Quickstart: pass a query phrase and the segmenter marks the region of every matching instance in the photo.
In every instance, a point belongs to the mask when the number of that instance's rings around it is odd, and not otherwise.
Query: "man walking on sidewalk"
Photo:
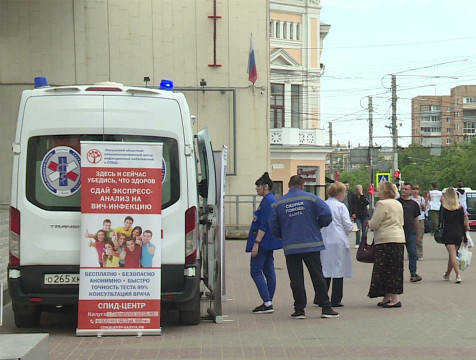
[[[331,308],[327,290],[327,284],[322,272],[320,257],[320,251],[325,249],[321,234],[320,229],[329,225],[332,220],[331,212],[327,204],[315,195],[303,191],[304,179],[298,175],[293,175],[289,181],[289,192],[272,205],[272,215],[270,221],[270,227],[272,232],[276,237],[281,238],[294,300],[294,312],[291,317],[304,320],[307,301],[304,283],[303,260],[310,274],[315,292],[315,299],[318,305],[322,306],[322,318],[338,317],[338,313]]]
[[[405,239],[409,262],[410,278],[410,282],[417,282],[422,280],[422,277],[417,274],[417,247],[416,242],[419,237],[419,222],[418,218],[420,214],[420,209],[417,203],[411,199],[412,189],[412,184],[405,182],[402,187],[401,192],[401,197],[396,200],[402,204],[404,215],[404,227]]]

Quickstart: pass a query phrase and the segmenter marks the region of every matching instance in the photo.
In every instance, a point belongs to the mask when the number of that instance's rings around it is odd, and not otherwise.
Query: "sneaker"
[[[417,282],[422,280],[422,277],[417,274],[416,274],[412,276],[411,275],[410,280],[412,282]]]
[[[327,307],[329,308],[324,308],[322,309],[321,318],[334,318],[339,317],[339,314],[332,309],[333,308]]]
[[[461,283],[462,279],[461,280],[461,275],[457,275],[455,283],[456,282],[457,283]]]
[[[263,303],[263,304],[255,308],[252,312],[257,314],[261,314],[270,313],[274,312],[273,305],[267,306]]]
[[[423,257],[418,257],[417,260],[419,261],[423,261]]]
[[[360,248],[358,247],[360,246],[356,244],[354,247],[356,249]]]
[[[295,319],[306,319],[304,310],[296,310],[292,315],[291,313],[291,317]]]
[[[451,280],[450,279],[450,275],[447,275],[446,272],[443,274],[443,279],[447,281]]]

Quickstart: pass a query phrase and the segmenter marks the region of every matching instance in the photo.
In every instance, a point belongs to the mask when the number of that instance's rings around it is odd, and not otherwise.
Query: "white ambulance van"
[[[25,90],[21,98],[13,147],[13,166],[10,217],[10,236],[8,278],[8,286],[17,327],[30,327],[38,324],[41,312],[77,303],[79,283],[80,215],[80,141],[147,142],[162,142],[165,165],[162,200],[162,302],[165,306],[172,305],[178,309],[182,324],[198,324],[200,320],[200,282],[202,275],[200,250],[203,246],[202,240],[210,236],[212,216],[216,215],[216,193],[215,174],[211,144],[207,128],[194,137],[188,105],[183,94],[171,91],[173,84],[167,81],[161,83],[160,89],[129,87],[116,83],[103,83],[87,86],[48,87],[46,78],[37,78],[38,86],[32,90]],[[77,174],[64,181],[45,176],[45,168],[49,166],[48,161],[54,152],[62,152],[67,159],[68,170]],[[200,175],[196,165],[200,163]]]

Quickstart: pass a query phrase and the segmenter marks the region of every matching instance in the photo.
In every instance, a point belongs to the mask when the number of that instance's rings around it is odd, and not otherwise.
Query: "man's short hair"
[[[135,240],[131,237],[126,237],[125,242],[126,243],[130,241],[133,241],[135,244]]]
[[[132,220],[130,221],[134,222],[134,219],[130,216],[126,216],[124,222],[128,220]]]
[[[348,184],[349,182],[346,180],[341,183],[345,184]]]
[[[456,184],[457,188],[462,188],[463,187],[463,183],[461,182],[459,182]]]
[[[413,188],[413,185],[412,184],[408,182],[404,182],[403,185],[404,186],[410,186],[410,188]]]
[[[109,223],[110,225],[111,221],[110,219],[105,219],[103,222],[104,223],[102,224]]]
[[[288,185],[291,189],[291,187],[296,187],[304,185],[305,181],[303,177],[299,175],[292,175],[290,179]]]
[[[148,233],[151,235],[151,238],[153,234],[151,230],[145,230],[143,234]]]
[[[438,186],[436,182],[434,182],[431,184],[432,188],[436,189]]]

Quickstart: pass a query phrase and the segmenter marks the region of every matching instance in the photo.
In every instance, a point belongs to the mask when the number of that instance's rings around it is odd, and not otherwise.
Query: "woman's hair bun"
[[[273,183],[270,177],[268,172],[265,172],[257,181],[256,179],[255,185],[262,185],[267,184],[269,188],[270,192],[273,186]]]

